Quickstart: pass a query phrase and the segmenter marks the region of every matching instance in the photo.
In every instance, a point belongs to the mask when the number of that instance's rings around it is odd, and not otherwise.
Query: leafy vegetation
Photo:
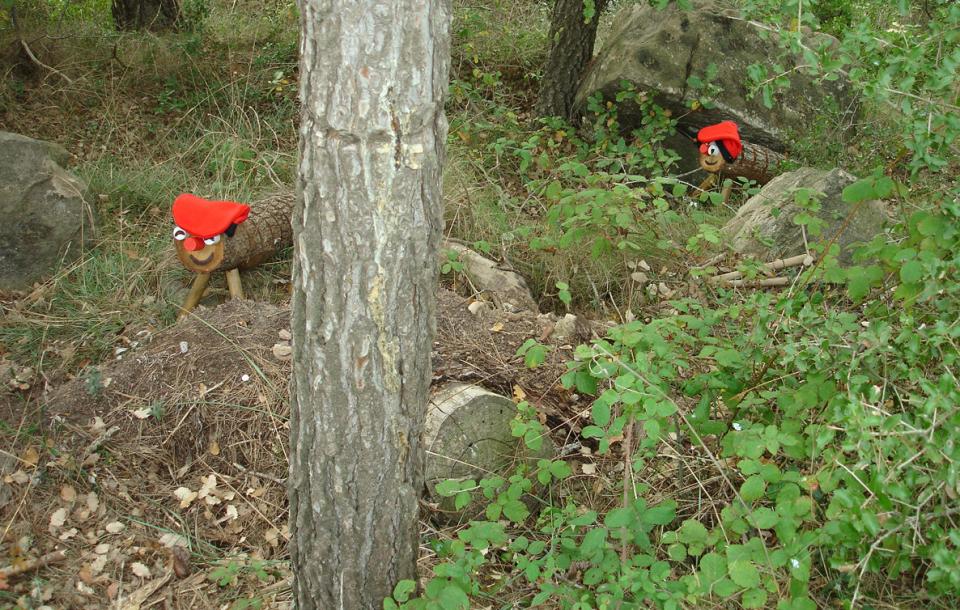
[[[956,525],[958,400],[957,251],[960,229],[955,138],[958,134],[955,80],[960,10],[954,2],[911,4],[759,1],[743,2],[744,9],[788,52],[803,52],[807,72],[829,80],[842,74],[863,91],[861,102],[871,119],[869,151],[834,151],[834,159],[867,177],[847,187],[842,196],[852,207],[876,197],[898,202],[897,225],[859,251],[860,264],[844,270],[829,252],[786,293],[743,293],[720,289],[703,298],[671,300],[672,312],[624,323],[590,346],[580,346],[562,383],[574,392],[594,397],[582,438],[593,439],[598,457],[623,455],[622,497],[598,503],[569,493],[545,499],[537,516],[494,512],[439,543],[440,564],[421,598],[402,584],[384,607],[459,608],[470,598],[501,605],[508,591],[520,605],[572,608],[659,607],[725,607],[802,609],[832,606],[870,608],[882,603],[952,608],[960,601],[960,575],[955,558],[960,535]],[[581,261],[589,258],[628,277],[630,262],[657,256],[688,257],[719,241],[716,221],[698,210],[680,212],[674,203],[687,193],[683,184],[670,176],[670,153],[656,146],[672,123],[654,111],[639,133],[622,136],[616,121],[617,103],[637,94],[626,89],[615,102],[591,101],[595,120],[579,131],[548,118],[533,133],[510,121],[509,111],[490,110],[501,130],[486,138],[495,168],[515,171],[526,208],[539,205],[544,213],[522,228],[530,257],[546,251]],[[494,507],[500,494],[518,494],[552,468],[549,462],[521,467],[510,480],[497,477],[477,482]],[[774,57],[750,67],[748,74],[768,106],[785,81]],[[513,434],[529,443],[548,433],[522,403]],[[811,34],[822,26],[839,38],[839,44],[809,49]],[[665,469],[690,486],[647,483]],[[563,279],[571,284],[597,271],[576,267]],[[517,352],[535,365],[534,340]],[[644,305],[621,294],[611,299],[627,308]],[[686,242],[665,237],[671,228],[689,236]],[[798,204],[817,206],[807,193],[798,193]],[[817,231],[812,215],[793,219]],[[854,23],[853,10],[872,19]],[[489,583],[476,575],[502,574]],[[590,293],[577,286],[574,299]]]

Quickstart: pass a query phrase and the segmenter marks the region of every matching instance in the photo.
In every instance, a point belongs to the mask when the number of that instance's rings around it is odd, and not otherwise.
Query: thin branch
[[[28,572],[43,568],[50,564],[62,561],[66,559],[66,552],[63,550],[58,550],[44,555],[38,558],[26,561],[19,565],[0,569],[0,576],[8,579]]]
[[[10,9],[10,16],[13,27],[20,45],[30,60],[37,65],[63,78],[70,85],[74,84],[74,81],[58,70],[41,62],[33,52],[26,41],[21,34],[19,23],[16,12],[16,5],[12,5]]]

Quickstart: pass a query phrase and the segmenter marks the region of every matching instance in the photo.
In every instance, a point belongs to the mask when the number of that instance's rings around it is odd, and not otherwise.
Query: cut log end
[[[453,497],[443,497],[435,491],[437,484],[450,479],[478,481],[495,473],[502,474],[520,461],[533,461],[552,458],[557,453],[550,438],[545,436],[538,452],[528,449],[522,440],[512,436],[510,424],[517,412],[512,400],[469,384],[453,383],[442,387],[433,396],[428,406],[425,429],[425,443],[428,453],[426,462],[425,481],[429,500],[439,507],[434,516],[440,523],[454,523],[472,518],[483,512],[486,507],[479,504],[483,497],[480,493],[472,493],[472,503],[462,511],[456,511]]]

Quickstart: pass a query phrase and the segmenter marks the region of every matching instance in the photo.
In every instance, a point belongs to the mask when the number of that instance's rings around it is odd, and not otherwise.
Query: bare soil
[[[99,608],[140,594],[143,606],[164,598],[167,608],[213,608],[248,595],[263,598],[266,607],[285,606],[289,599],[289,575],[282,561],[287,555],[288,530],[285,482],[287,471],[289,344],[289,307],[251,301],[230,301],[211,309],[203,309],[163,331],[135,333],[131,348],[49,391],[37,401],[29,401],[10,388],[0,398],[0,414],[18,442],[0,454],[0,569],[29,566],[30,561],[63,550],[66,557],[0,582],[0,592],[12,600],[24,596],[56,608]],[[544,364],[531,370],[515,352],[530,337],[551,345],[555,318],[530,312],[508,312],[490,307],[476,315],[467,309],[472,300],[443,289],[439,290],[433,384],[464,380],[536,405],[561,445],[579,429],[580,402],[558,382],[575,344],[589,339],[594,327],[581,321],[578,336],[553,345]]]

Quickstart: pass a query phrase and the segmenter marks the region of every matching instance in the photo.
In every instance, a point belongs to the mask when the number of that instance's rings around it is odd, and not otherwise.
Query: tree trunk
[[[584,21],[584,0],[556,0],[552,14],[549,36],[551,46],[539,92],[536,110],[537,116],[560,116],[572,121],[573,101],[584,70],[592,57],[600,15],[606,7],[608,0],[595,0],[595,13],[589,22]]]
[[[447,126],[443,111],[449,65],[450,0],[301,0],[301,54],[300,199],[294,213],[294,293],[292,307],[294,365],[291,394],[290,496],[295,607],[301,610],[379,608],[399,579],[415,578],[418,546],[418,506],[423,484],[423,425],[430,381],[438,248],[443,223],[440,172]]]
[[[177,0],[113,0],[111,8],[113,18],[116,29],[121,31],[130,30],[160,30],[174,27],[179,17],[179,5]]]

